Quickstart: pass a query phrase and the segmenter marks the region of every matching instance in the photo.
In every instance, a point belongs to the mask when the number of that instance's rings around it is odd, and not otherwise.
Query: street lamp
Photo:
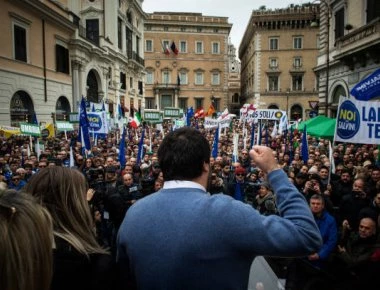
[[[313,2],[313,3],[318,1],[319,2],[323,4],[324,12],[326,16],[326,22],[327,20],[326,27],[327,25],[326,36],[325,44],[326,54],[326,68],[325,89],[325,116],[328,117],[328,112],[329,82],[330,57],[329,55],[330,49],[330,24],[331,12],[331,7],[329,3],[329,0],[318,0]],[[313,21],[310,25],[310,27],[318,27],[319,25],[317,21]]]

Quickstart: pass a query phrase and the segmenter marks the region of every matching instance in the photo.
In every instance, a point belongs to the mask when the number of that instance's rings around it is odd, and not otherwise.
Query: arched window
[[[27,92],[23,91],[17,91],[12,97],[10,104],[10,112],[11,126],[19,127],[19,123],[22,122],[27,122],[31,123],[32,121],[34,110],[34,106],[31,98]]]
[[[99,102],[98,89],[98,83],[95,72],[94,70],[90,70],[87,77],[87,85],[88,89],[87,94],[87,100],[91,102],[97,103]]]
[[[59,121],[67,121],[69,120],[68,116],[71,111],[70,106],[68,99],[64,96],[62,96],[58,98],[56,105],[56,120]]]
[[[291,107],[290,116],[290,120],[297,120],[301,118],[302,120],[303,118],[303,110],[301,106],[296,104]]]

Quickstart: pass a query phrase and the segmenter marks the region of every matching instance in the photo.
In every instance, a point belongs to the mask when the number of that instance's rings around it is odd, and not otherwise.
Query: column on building
[[[159,89],[155,89],[155,93],[156,103],[157,110],[160,110],[159,94]]]
[[[81,68],[81,66],[80,62],[76,61],[72,61],[72,73],[73,83],[72,81],[73,87],[73,93],[72,106],[73,112],[77,112],[78,110],[78,106],[81,98],[80,93],[80,82],[79,78],[80,74],[79,72]]]
[[[178,102],[179,94],[179,90],[177,89],[175,89],[174,92],[175,93],[174,98],[174,107],[177,108],[178,108]]]

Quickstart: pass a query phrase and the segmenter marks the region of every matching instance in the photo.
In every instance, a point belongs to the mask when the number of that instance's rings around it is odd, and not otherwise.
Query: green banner
[[[41,131],[39,125],[28,123],[20,123],[20,130],[22,134],[34,136],[40,137],[41,135]]]
[[[144,113],[144,117],[143,117],[145,121],[150,121],[148,122],[155,121],[159,121],[160,119],[162,120],[161,112],[157,110],[153,111],[149,111],[145,110]]]
[[[167,118],[175,118],[182,117],[181,112],[180,114],[180,109],[176,108],[164,108],[164,117]]]
[[[57,121],[56,124],[56,129],[59,131],[73,131],[74,129],[73,124],[69,122],[65,122]]]

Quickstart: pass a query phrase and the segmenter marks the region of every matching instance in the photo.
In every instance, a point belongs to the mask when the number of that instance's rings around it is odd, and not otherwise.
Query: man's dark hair
[[[176,180],[191,180],[201,175],[202,173],[204,163],[209,163],[210,155],[210,147],[208,142],[204,136],[196,129],[188,127],[184,127],[171,132],[167,135],[166,135],[158,151],[158,158],[163,175],[165,181]]]

